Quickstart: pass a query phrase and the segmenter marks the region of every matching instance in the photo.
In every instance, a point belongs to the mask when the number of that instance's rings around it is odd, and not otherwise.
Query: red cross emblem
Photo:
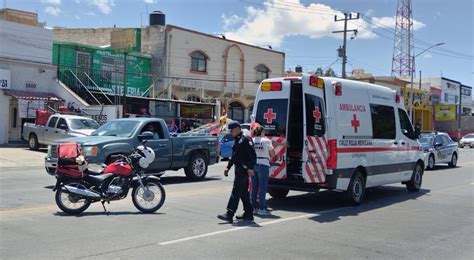
[[[272,122],[275,118],[276,119],[277,114],[275,113],[273,113],[273,109],[271,108],[269,108],[265,114],[264,112],[263,118],[266,119],[268,124],[272,124]]]
[[[313,112],[313,117],[315,118],[315,122],[318,123],[320,123],[321,115],[321,113],[319,107],[315,107],[315,110]]]
[[[353,119],[351,121],[351,126],[355,128],[354,129],[355,133],[357,133],[357,129],[360,125],[360,121],[357,119],[356,114],[353,114]]]

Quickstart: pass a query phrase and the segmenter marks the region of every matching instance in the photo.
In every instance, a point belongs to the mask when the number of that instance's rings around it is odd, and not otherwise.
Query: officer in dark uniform
[[[242,133],[240,124],[237,122],[233,122],[228,125],[228,127],[234,139],[233,153],[223,174],[227,177],[229,171],[234,164],[235,166],[235,176],[232,193],[227,206],[227,213],[218,216],[219,219],[230,222],[233,222],[233,217],[237,210],[240,199],[242,201],[244,209],[244,214],[241,216],[237,216],[237,219],[241,219],[249,221],[253,221],[253,208],[250,201],[249,186],[249,177],[253,176],[254,172],[254,166],[256,163],[256,154],[253,145],[252,139]]]

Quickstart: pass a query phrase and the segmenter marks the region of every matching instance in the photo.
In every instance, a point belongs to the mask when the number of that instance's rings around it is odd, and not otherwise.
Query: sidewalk
[[[0,169],[7,168],[32,167],[44,167],[44,158],[46,155],[47,149],[41,149],[37,151],[32,151],[25,147],[8,147],[2,146],[4,147],[0,147]]]

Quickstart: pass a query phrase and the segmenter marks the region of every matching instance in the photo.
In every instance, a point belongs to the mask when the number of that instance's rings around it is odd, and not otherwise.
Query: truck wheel
[[[435,159],[433,154],[430,154],[428,159],[428,163],[427,168],[428,170],[432,170],[434,168],[435,164]]]
[[[267,192],[271,195],[270,196],[276,199],[282,199],[286,198],[289,192],[289,190],[288,189],[274,188],[268,188]]]
[[[448,163],[449,167],[454,168],[457,166],[457,154],[455,153],[453,153],[451,161]]]
[[[189,162],[187,167],[183,170],[185,170],[186,177],[193,181],[199,181],[204,179],[207,173],[208,169],[208,164],[206,158],[201,154],[194,154]]]
[[[423,170],[423,168],[421,164],[419,163],[417,163],[414,170],[413,171],[412,177],[410,181],[406,183],[406,188],[407,186],[408,191],[412,192],[416,192],[420,190],[422,182]]]
[[[36,135],[34,134],[30,134],[28,141],[28,145],[31,150],[38,150],[39,146],[38,140]]]
[[[350,182],[348,189],[345,193],[345,197],[348,202],[353,205],[359,205],[362,201],[365,195],[365,183],[363,175],[358,171],[356,171],[353,176]]]

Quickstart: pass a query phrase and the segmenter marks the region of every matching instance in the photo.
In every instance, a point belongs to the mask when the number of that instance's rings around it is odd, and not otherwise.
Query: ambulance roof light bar
[[[310,86],[316,87],[319,88],[324,88],[324,79],[320,78],[316,76],[310,76],[309,82],[310,80]]]
[[[261,90],[264,91],[281,91],[282,89],[282,83],[280,82],[263,82],[261,85]]]

